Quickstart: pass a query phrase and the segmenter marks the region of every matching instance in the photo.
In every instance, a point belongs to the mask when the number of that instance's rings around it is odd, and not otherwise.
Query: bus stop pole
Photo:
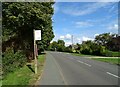
[[[35,33],[35,29],[34,31],[34,58],[35,62],[34,60],[35,64],[35,74],[37,74],[37,59],[36,52],[37,48],[36,50],[36,46]]]

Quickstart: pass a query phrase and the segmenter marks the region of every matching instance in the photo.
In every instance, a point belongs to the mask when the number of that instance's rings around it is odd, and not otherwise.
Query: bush
[[[120,52],[112,52],[112,56],[115,57],[120,57]]]
[[[2,58],[2,66],[3,70],[2,68],[3,72],[3,77],[7,75],[8,73],[12,72],[18,68],[22,67],[25,63],[26,63],[27,59],[24,53],[22,53],[24,52],[20,50],[15,53],[14,52],[12,48],[7,48],[7,50],[3,53]]]
[[[65,47],[65,52],[69,52],[72,53],[72,48],[69,47]]]
[[[107,50],[106,51],[104,55],[110,57],[108,56],[113,57],[120,57],[120,52],[115,52]]]
[[[89,54],[91,54],[91,50],[89,49],[84,49],[80,52],[83,54],[91,55]]]

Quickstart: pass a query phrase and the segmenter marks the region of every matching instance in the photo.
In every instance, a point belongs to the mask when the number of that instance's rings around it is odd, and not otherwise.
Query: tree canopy
[[[52,26],[52,17],[54,10],[52,7],[52,5],[55,3],[51,2],[8,2],[10,3],[4,2],[2,5],[2,18],[3,16],[2,23],[2,28],[3,38],[2,36],[3,44],[3,51],[5,51],[7,47],[11,46],[12,47],[14,48],[14,51],[16,51],[20,49],[25,51],[28,52],[28,55],[30,55],[29,53],[31,53],[33,52],[33,29],[37,30],[41,30],[42,32],[42,40],[37,42],[39,49],[46,49],[48,46],[50,42],[53,38],[54,36]]]
[[[100,45],[104,46],[109,50],[113,51],[118,51],[118,47],[116,47],[116,44],[118,36],[117,34],[116,34],[105,33],[101,34],[95,37],[95,42]],[[116,40],[115,41],[115,39],[116,39]],[[116,49],[117,50],[115,50],[115,49]]]
[[[49,47],[49,50],[54,51],[63,51],[61,52],[65,51],[65,44],[64,40],[58,40],[57,42],[55,41],[52,42]]]

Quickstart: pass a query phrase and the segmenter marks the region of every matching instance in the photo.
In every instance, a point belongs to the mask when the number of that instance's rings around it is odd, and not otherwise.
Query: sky
[[[116,2],[56,2],[53,7],[54,7],[54,14],[52,18],[53,22],[53,29],[55,37],[54,37],[53,41],[57,41],[59,39],[64,40],[66,46],[71,45],[71,37],[73,34],[73,40],[74,44],[77,43],[82,43],[82,41],[93,40],[94,40],[95,36],[104,33],[118,33],[118,3]]]

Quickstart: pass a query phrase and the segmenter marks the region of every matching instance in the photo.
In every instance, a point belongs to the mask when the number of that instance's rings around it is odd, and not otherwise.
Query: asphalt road
[[[54,52],[47,52],[47,56],[45,65],[44,70],[39,83],[41,83],[38,85],[118,85],[118,82],[120,78],[118,75],[118,68],[120,68],[116,65],[111,64],[94,60],[88,58],[76,56],[74,56],[68,53]]]

